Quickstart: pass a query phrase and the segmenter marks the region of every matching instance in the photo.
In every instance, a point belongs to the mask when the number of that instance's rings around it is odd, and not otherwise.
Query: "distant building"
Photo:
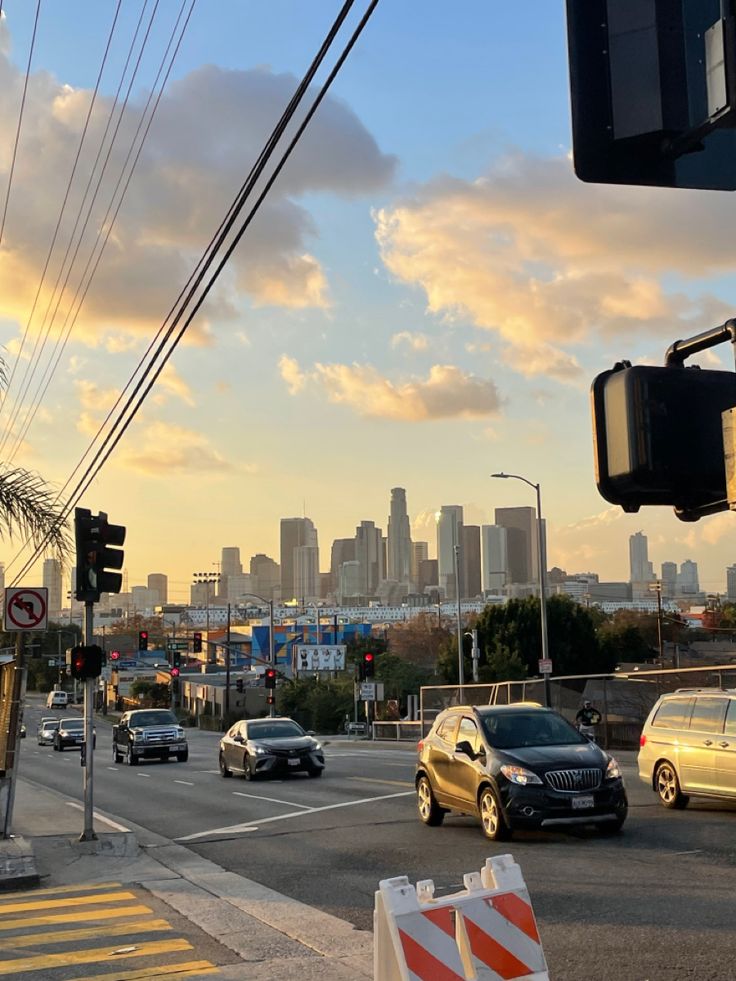
[[[337,596],[340,592],[341,585],[340,572],[340,568],[344,562],[354,561],[356,557],[355,552],[355,538],[342,538],[333,540],[331,551],[330,573],[331,579],[331,592]]]
[[[360,565],[360,595],[371,596],[376,594],[379,584],[385,577],[385,571],[383,561],[384,552],[382,530],[376,527],[374,522],[365,520],[356,529],[354,553],[355,559]]]
[[[682,597],[691,597],[700,593],[698,571],[698,567],[696,562],[689,560],[685,560],[682,564],[678,575],[677,586],[678,595]]]
[[[417,541],[411,543],[411,581],[412,587],[415,591],[420,592],[419,583],[420,578],[419,573],[420,563],[428,559],[429,555],[429,546],[427,542],[421,541]]]
[[[630,580],[632,587],[632,595],[634,600],[642,599],[650,595],[650,584],[655,581],[653,565],[648,558],[648,538],[640,531],[630,536],[629,541],[630,567]]]
[[[280,588],[280,568],[278,562],[261,552],[251,557],[249,566],[251,579],[251,588],[253,592],[267,599],[279,598]]]
[[[677,582],[677,566],[676,562],[664,561],[661,566],[662,598],[673,598],[676,596]]]
[[[463,567],[461,579],[463,588],[463,598],[473,598],[481,595],[481,546],[480,527],[476,525],[464,525],[462,532],[462,553]]]
[[[50,620],[58,620],[62,609],[62,590],[61,567],[59,560],[52,558],[44,560],[42,573],[43,585],[48,591],[48,615]]]
[[[506,528],[495,524],[481,526],[482,582],[484,592],[501,593],[509,580],[508,553],[508,532]]]
[[[310,596],[317,596],[318,584],[319,559],[317,530],[310,518],[282,518],[280,523],[281,597],[284,602],[293,599],[303,600],[306,595],[305,589],[308,585],[311,589]],[[297,550],[304,548],[314,549],[309,553],[302,553],[299,562],[299,574],[297,578],[296,559]]]
[[[727,598],[729,602],[736,602],[736,565],[733,565],[726,568]]]
[[[297,546],[293,553],[294,575],[294,596],[300,604],[320,600],[319,555],[315,532],[315,544]]]
[[[158,598],[156,605],[164,605],[168,603],[168,580],[166,574],[149,574],[147,578],[147,583],[148,589],[156,593]]]
[[[462,584],[463,558],[462,554],[463,532],[463,507],[456,505],[443,505],[440,511],[437,523],[437,547],[439,578],[439,587],[445,598],[449,600],[457,598],[458,594],[462,596]],[[455,548],[459,550],[456,558]],[[460,583],[457,582],[457,577],[461,579]]]
[[[426,592],[429,588],[438,587],[439,580],[438,577],[438,559],[424,559],[419,562],[418,577],[418,591],[422,593]]]
[[[495,508],[495,524],[507,529],[507,546],[509,582],[515,584],[538,583],[539,576],[538,539],[536,509],[531,507]],[[543,520],[542,525],[542,535],[544,554],[543,559],[546,563],[545,524]]]
[[[160,605],[158,595],[158,591],[151,589],[146,586],[133,586],[130,591],[133,609],[138,613],[145,614],[151,614],[156,606]]]
[[[403,583],[409,584],[411,575],[411,547],[410,524],[407,511],[406,490],[398,487],[391,490],[390,515],[388,521],[387,546],[388,556],[387,576],[391,579]]]

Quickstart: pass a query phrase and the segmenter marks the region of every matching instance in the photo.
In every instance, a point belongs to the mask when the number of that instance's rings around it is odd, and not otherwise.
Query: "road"
[[[461,888],[463,873],[480,868],[487,856],[510,851],[523,870],[536,912],[552,977],[569,981],[597,976],[613,981],[733,978],[736,948],[732,906],[733,868],[736,855],[736,808],[694,803],[683,812],[666,811],[638,779],[631,754],[623,767],[632,807],[622,835],[602,838],[592,833],[517,833],[512,842],[498,846],[486,841],[471,818],[449,817],[442,828],[424,828],[416,818],[413,791],[414,754],[409,747],[325,741],[327,772],[319,781],[297,774],[280,781],[256,782],[222,778],[216,768],[218,735],[192,730],[187,764],[150,762],[134,767],[113,764],[105,722],[99,722],[95,775],[95,807],[176,840],[214,862],[370,930],[375,890],[379,879],[405,874],[413,881],[433,878],[438,892]],[[42,712],[35,707],[25,710],[29,736],[22,748],[22,775],[81,800],[82,782],[78,751],[59,754],[34,744],[35,722]]]

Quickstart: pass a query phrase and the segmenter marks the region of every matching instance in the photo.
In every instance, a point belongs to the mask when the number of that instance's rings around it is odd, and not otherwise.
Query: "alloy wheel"
[[[431,789],[427,780],[424,777],[420,779],[417,789],[417,804],[421,819],[426,822],[430,816],[432,808],[432,796]]]

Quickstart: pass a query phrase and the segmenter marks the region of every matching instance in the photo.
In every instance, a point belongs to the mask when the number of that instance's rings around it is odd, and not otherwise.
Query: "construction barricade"
[[[528,892],[519,867],[510,854],[487,859],[483,870],[464,875],[465,890],[435,899],[433,880],[420,881],[414,888],[405,876],[380,881],[375,897],[374,926],[374,981],[521,981],[549,981],[545,958]]]

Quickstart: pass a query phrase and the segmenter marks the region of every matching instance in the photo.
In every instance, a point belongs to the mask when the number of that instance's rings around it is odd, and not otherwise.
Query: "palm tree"
[[[38,473],[21,468],[5,469],[0,468],[0,538],[11,537],[17,532],[36,547],[46,547],[62,559],[68,552],[70,547],[65,518],[62,517],[63,504]]]

